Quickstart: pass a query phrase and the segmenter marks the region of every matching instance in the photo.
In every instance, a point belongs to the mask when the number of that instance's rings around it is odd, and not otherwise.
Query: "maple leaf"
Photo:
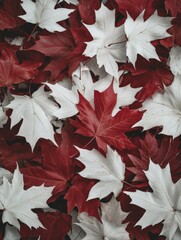
[[[118,86],[114,87],[114,90],[117,95],[117,101],[112,113],[112,116],[114,116],[120,111],[120,107],[124,107],[131,104],[135,101],[136,101],[135,95],[139,92],[141,88],[133,88],[129,85],[121,87]]]
[[[94,199],[87,201],[86,201],[91,188],[92,188],[95,182],[91,180],[83,178],[79,175],[77,175],[73,178],[72,182],[72,186],[69,188],[64,197],[67,201],[67,206],[69,214],[75,206],[76,207],[77,207],[80,213],[81,212],[87,212],[90,216],[94,216],[99,219],[99,215],[98,208],[100,204],[100,202],[98,199]]]
[[[12,1],[11,0],[7,0],[2,2],[3,6],[1,10],[0,8],[0,29],[2,30],[6,29],[10,29],[18,27],[24,24],[24,20],[18,18],[18,14],[19,15],[23,13],[23,11],[20,7],[20,0],[14,0],[12,5]]]
[[[178,13],[176,18],[174,18],[172,22],[173,24],[173,32],[174,40],[177,45],[181,46],[181,13]]]
[[[181,133],[181,129],[180,116],[181,112],[180,108],[181,94],[180,95],[181,88],[180,84],[181,86],[180,76],[176,76],[173,82],[170,86],[166,87],[164,93],[156,93],[150,98],[143,102],[143,107],[139,110],[146,110],[143,115],[142,119],[133,126],[134,127],[138,126],[142,126],[144,130],[145,130],[158,126],[163,126],[163,128],[161,132],[162,133],[166,135],[170,135],[174,138],[180,135]]]
[[[80,95],[79,98],[79,103],[77,107],[79,111],[79,115],[77,116],[77,120],[71,120],[71,123],[77,128],[76,133],[95,138],[99,148],[106,152],[107,145],[111,145],[121,149],[126,148],[130,148],[135,147],[126,136],[125,132],[129,131],[131,127],[137,120],[141,118],[142,113],[136,110],[130,110],[127,108],[125,108],[120,111],[113,117],[111,115],[117,101],[117,97],[113,90],[112,84],[105,91],[100,93],[96,91],[94,93],[94,99],[95,111],[87,100]]]
[[[101,222],[97,219],[94,217],[90,217],[87,213],[83,212],[84,213],[79,214],[78,219],[81,222],[75,224],[78,225],[86,232],[85,240],[88,239],[93,239],[97,240],[104,239],[118,239],[130,240],[129,235],[127,231],[125,230],[126,226],[127,225],[122,223],[125,218],[127,214],[123,212],[120,206],[120,203],[116,201],[117,200],[113,197],[109,202],[105,203],[101,203]]]
[[[60,240],[65,240],[66,238],[66,236],[65,236],[70,229],[71,225],[71,217],[68,215],[59,211],[60,212],[56,211],[49,212],[45,211],[47,212],[38,212],[38,217],[42,223],[45,228],[31,229],[30,229],[25,225],[21,226],[21,239],[24,240],[32,239],[41,240],[53,240],[51,239]],[[55,230],[56,228],[56,232]]]
[[[82,19],[84,23],[89,24],[93,24],[95,21],[95,10],[99,9],[100,7],[100,1],[98,0],[88,0],[90,1],[83,0],[79,0],[78,8],[81,18]]]
[[[160,234],[166,236],[169,240],[173,239],[174,234],[178,228],[181,230],[181,223],[180,218],[181,220],[180,203],[181,196],[179,190],[181,186],[181,179],[174,184],[172,180],[170,171],[170,167],[168,164],[163,170],[159,165],[155,164],[150,160],[149,168],[148,171],[145,171],[145,174],[153,191],[154,192],[145,192],[137,190],[136,192],[124,192],[131,197],[132,203],[146,210],[143,216],[136,224],[141,226],[144,228],[150,225],[155,225],[163,220],[163,228]],[[179,230],[179,235],[181,238],[181,233]]]
[[[170,62],[169,60],[170,69],[174,75],[178,75],[177,74],[181,75],[181,71],[180,67],[181,61],[181,47],[179,46],[176,46],[172,47],[172,48],[170,52]]]
[[[100,9],[96,11],[96,21],[93,25],[88,25],[84,24],[85,26],[91,34],[93,38],[93,40],[89,42],[86,42],[87,46],[83,54],[88,57],[92,57],[96,56],[97,62],[100,67],[104,66],[106,71],[111,75],[118,79],[118,67],[117,62],[126,62],[125,48],[126,44],[126,40],[123,26],[115,27],[115,10],[112,11],[110,10],[102,4]]]
[[[171,170],[173,174],[173,181],[178,180],[178,176],[180,179],[181,169],[181,165],[179,160],[180,158],[180,146],[179,148],[180,143],[178,138],[177,138],[173,140],[171,137],[165,136],[161,139],[161,143],[154,135],[150,134],[147,130],[144,140],[140,140],[140,143],[138,147],[139,155],[141,156],[137,156],[129,154],[129,158],[133,163],[135,167],[129,167],[128,169],[133,172],[135,173],[134,181],[145,181],[145,176],[143,172],[143,171],[147,170],[149,165],[150,159],[151,158],[154,163],[159,164],[162,168],[165,167],[169,162],[170,164]]]
[[[124,84],[130,82],[131,87],[135,88],[142,87],[142,89],[137,93],[136,98],[137,99],[141,101],[143,101],[147,98],[152,96],[155,92],[157,90],[163,89],[165,84],[167,86],[172,83],[174,77],[170,71],[169,67],[165,64],[154,59],[150,60],[149,62],[145,59],[139,56],[136,62],[136,71],[133,67],[129,68],[131,67],[126,68],[129,72],[130,73],[123,75],[123,80]]]
[[[20,229],[20,225],[18,219],[27,225],[31,228],[32,227],[38,228],[39,227],[43,227],[42,223],[39,221],[38,216],[30,209],[43,208],[48,207],[47,200],[51,197],[51,193],[54,187],[44,187],[43,185],[39,186],[34,186],[24,191],[24,186],[23,175],[20,173],[18,164],[13,176],[12,183],[10,183],[5,176],[3,179],[3,183],[0,187],[0,209],[3,211],[2,218],[3,223],[7,222],[12,225],[19,229]]]
[[[126,20],[124,24],[124,27],[127,38],[128,39],[126,45],[126,55],[131,63],[135,66],[135,63],[137,58],[137,54],[139,54],[149,61],[150,58],[157,59],[159,62],[160,60],[155,50],[155,48],[151,43],[151,41],[159,39],[162,39],[170,36],[171,35],[166,32],[167,29],[171,27],[171,19],[173,18],[167,17],[161,17],[156,14],[156,12],[150,17],[149,17],[145,22],[143,17],[144,11],[142,11],[142,13],[138,16],[136,20],[134,21],[128,13],[128,15]]]
[[[71,230],[68,234],[69,238],[71,239],[82,240],[85,235],[86,235],[84,231],[77,225],[75,224],[78,222],[77,215],[78,217],[78,213],[75,208],[70,214],[72,218],[72,226]]]
[[[81,63],[79,67],[74,71],[72,75],[73,85],[92,105],[93,103],[94,95],[94,91],[96,87],[96,84],[93,83],[93,81],[90,70],[86,65],[84,65]]]
[[[173,0],[171,3],[169,0],[165,0],[165,6],[168,12],[169,9],[170,11],[172,15],[172,16],[176,17],[177,13],[180,12],[181,12],[181,2],[178,0]]]
[[[52,115],[56,110],[58,108],[54,102],[48,99],[50,93],[44,92],[44,86],[41,86],[37,91],[32,94],[32,98],[26,95],[23,96],[13,95],[14,99],[6,108],[13,109],[11,116],[11,128],[21,121],[23,119],[20,129],[17,135],[25,137],[30,144],[32,149],[34,149],[36,143],[40,138],[49,139],[56,145],[54,138],[54,132],[53,127],[50,121],[52,119]]]
[[[48,83],[45,84],[52,90],[52,93],[50,93],[51,97],[52,95],[58,104],[59,103],[61,107],[56,111],[52,114],[59,119],[63,119],[69,117],[70,117],[78,113],[78,110],[76,106],[79,100],[77,91],[74,87],[70,90],[67,88],[61,85],[61,83],[62,82],[54,84]]]
[[[50,32],[58,31],[61,32],[65,30],[66,29],[61,26],[56,22],[58,22],[67,19],[69,14],[75,10],[63,8],[61,9],[59,8],[55,9],[56,3],[57,5],[57,0],[36,0],[36,3],[31,0],[24,0],[21,4],[22,8],[25,10],[26,14],[22,16],[18,16],[21,18],[30,23],[36,24],[41,28],[48,30]]]
[[[82,62],[80,65],[72,75],[72,77],[73,83],[82,96],[88,100],[93,107],[94,105],[94,91],[97,90],[100,92],[104,91],[111,85],[112,81],[112,76],[107,76],[107,75],[102,77],[96,82],[94,84],[93,77],[92,79],[90,68],[91,70],[93,69],[88,67],[90,66],[82,65]],[[113,87],[114,91],[117,95],[117,102],[113,110],[112,115],[113,116],[114,116],[121,110],[118,108],[123,107],[131,104],[136,100],[135,96],[136,94],[140,89],[141,88],[137,88],[135,89],[133,88],[129,85],[123,87],[119,87],[119,85],[118,81],[114,79],[113,82]]]
[[[120,109],[118,108],[123,107],[124,107],[131,104],[136,100],[135,96],[141,88],[137,88],[135,89],[133,88],[129,85],[123,87],[119,87],[119,85],[118,81],[114,79],[112,81],[112,76],[106,74],[106,76],[105,77],[105,72],[104,70],[99,72],[99,77],[100,77],[98,81],[94,83],[91,74],[91,70],[96,72],[96,67],[99,67],[93,64],[98,65],[94,62],[90,64],[88,64],[88,66],[84,65],[81,64],[72,75],[73,81],[79,92],[90,102],[93,107],[94,105],[93,101],[94,99],[94,91],[97,90],[101,92],[105,91],[111,84],[113,81],[113,87],[114,91],[117,95],[117,102],[113,110],[112,115],[113,116],[114,116],[118,113]],[[94,66],[90,66],[91,64]],[[101,76],[103,73],[103,77]]]
[[[116,2],[118,5],[120,12],[124,14],[125,16],[127,11],[128,12],[130,13],[133,18],[135,18],[146,8],[147,0],[136,0],[136,3],[135,0],[116,0]]]
[[[19,143],[18,140],[21,142],[22,141],[15,136],[16,135],[19,129],[15,127],[10,132],[9,130],[10,126],[9,128],[10,123],[8,121],[8,124],[4,125],[4,128],[0,129],[0,134],[1,138],[0,143],[0,165],[9,170],[9,171],[13,171],[16,167],[16,162],[20,163],[23,161],[33,161],[31,160],[38,161],[40,158],[40,152],[38,151],[34,151],[33,154],[28,143]]]
[[[75,46],[75,44],[74,40],[70,31],[66,30],[67,31],[61,32],[50,33],[47,35],[43,35],[39,36],[38,40],[35,41],[35,45],[28,49],[35,50],[41,52],[47,56],[49,56],[53,58],[58,58],[62,57],[64,59],[70,54],[72,50]]]
[[[98,183],[93,186],[89,193],[87,200],[89,200],[95,198],[99,198],[101,199],[107,196],[112,192],[114,193],[114,194],[116,198],[121,191],[123,186],[122,180],[123,182],[124,178],[125,170],[125,165],[122,161],[121,158],[116,151],[113,151],[108,145],[107,150],[106,159],[99,151],[95,150],[97,149],[89,150],[78,148],[80,155],[77,159],[82,162],[85,166],[85,169],[79,173],[81,176],[87,178],[92,179],[96,179],[100,180]],[[107,184],[109,181],[109,185]]]
[[[3,177],[7,177],[5,178],[8,179],[10,182],[12,179],[13,174],[11,172],[4,168],[0,168],[0,185],[2,185],[3,181]]]
[[[13,49],[9,48],[3,48],[2,52],[1,50],[0,61],[0,87],[7,86],[18,83],[34,78],[38,73],[37,66],[38,68],[41,64],[39,62],[33,61],[35,62],[29,61],[22,61],[24,62],[20,64],[15,54],[15,52]]]
[[[8,224],[6,224],[4,236],[3,240],[20,240],[21,238],[21,237],[17,229],[18,228],[13,227],[15,226],[11,226]]]
[[[27,166],[26,168],[22,168],[21,171],[24,175],[25,185],[29,187],[33,184],[41,184],[44,182],[46,186],[50,186],[54,185],[53,194],[61,193],[67,189],[69,185],[69,181],[71,180],[73,176],[75,171],[74,166],[72,160],[70,156],[74,154],[72,141],[73,137],[72,129],[69,125],[65,125],[62,130],[61,135],[55,135],[56,142],[58,143],[58,147],[53,145],[48,142],[41,142],[42,166],[40,167]]]

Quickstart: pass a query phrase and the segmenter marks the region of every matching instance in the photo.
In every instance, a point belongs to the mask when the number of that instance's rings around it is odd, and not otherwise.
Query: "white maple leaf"
[[[72,225],[71,229],[68,233],[68,234],[71,240],[72,239],[77,240],[81,240],[85,237],[85,233],[84,232],[81,228],[81,227],[76,224],[79,223],[78,218],[77,220],[78,214],[78,212],[74,209],[73,209],[70,214],[72,218]]]
[[[8,118],[4,109],[1,105],[0,107],[0,128],[3,128],[3,125],[6,124],[6,123],[8,119]]]
[[[166,236],[168,240],[174,239],[173,237],[177,230],[179,230],[179,235],[181,239],[181,191],[180,193],[181,185],[181,179],[174,184],[172,180],[170,171],[170,167],[168,164],[163,170],[159,165],[155,164],[150,160],[149,169],[144,172],[149,182],[150,187],[152,188],[153,192],[145,192],[138,190],[135,192],[124,192],[131,197],[132,203],[146,210],[144,214],[140,220],[135,224],[141,226],[144,228],[151,225],[155,225],[163,221],[163,227],[162,231],[160,235]]]
[[[133,88],[129,85],[123,87],[119,87],[118,82],[116,87],[114,84],[114,91],[117,95],[117,101],[115,106],[114,107],[112,114],[112,116],[114,116],[121,110],[118,108],[123,107],[124,107],[131,104],[136,100],[135,95],[139,92],[141,88]]]
[[[4,237],[3,240],[20,240],[21,238],[21,237],[18,230],[13,226],[8,225],[10,224],[6,224]]]
[[[163,128],[161,132],[162,133],[166,135],[170,135],[174,138],[180,135],[181,133],[181,80],[181,76],[179,75],[174,78],[174,79],[173,83],[169,86],[164,88],[166,90],[162,93],[156,93],[150,98],[143,102],[143,106],[139,109],[142,110],[146,110],[143,115],[142,119],[134,125],[133,126],[133,127],[137,127],[139,126],[143,127],[143,131],[157,126],[163,126]]]
[[[6,114],[6,109],[5,109],[6,107],[10,102],[13,98],[12,97],[10,93],[9,92],[9,91],[5,94],[4,99],[1,103],[0,101],[0,128],[3,128],[3,124],[4,126],[7,122],[8,118]]]
[[[25,137],[30,144],[32,149],[34,149],[36,142],[41,138],[48,139],[52,141],[56,145],[54,138],[54,132],[53,127],[51,123],[53,113],[58,109],[58,106],[52,101],[48,99],[49,93],[44,91],[44,86],[41,86],[37,91],[33,93],[32,97],[25,95],[21,96],[13,95],[14,99],[6,108],[13,109],[11,116],[11,128],[21,121],[23,119],[20,129],[17,135]]]
[[[97,62],[100,68],[104,65],[106,72],[118,79],[118,67],[117,62],[126,62],[125,46],[126,48],[126,41],[124,29],[124,26],[115,27],[115,10],[110,10],[102,4],[99,10],[95,11],[96,16],[96,20],[94,24],[90,25],[84,24],[94,39],[90,42],[86,42],[87,46],[83,54],[88,57],[92,57],[96,56]]]
[[[0,168],[0,185],[2,185],[3,181],[3,177],[6,177],[10,182],[12,180],[13,176],[13,175],[9,170],[2,168]]]
[[[107,196],[111,193],[113,192],[116,198],[122,189],[125,171],[125,164],[123,163],[121,158],[116,151],[112,150],[108,145],[107,150],[106,158],[97,150],[95,149],[89,150],[78,148],[80,155],[77,159],[82,162],[85,166],[85,169],[79,173],[81,176],[87,178],[92,179],[96,179],[101,180],[93,186],[89,193],[89,195],[87,199],[88,200],[95,198],[99,198],[101,199]]]
[[[3,210],[2,217],[2,222],[4,223],[8,222],[10,224],[14,226],[18,229],[20,229],[20,224],[18,220],[24,223],[31,228],[32,227],[36,228],[40,227],[44,228],[42,224],[39,220],[37,214],[32,211],[32,209],[40,208],[44,208],[48,207],[47,200],[51,197],[51,193],[54,187],[45,187],[44,185],[38,186],[34,186],[24,191],[24,186],[23,175],[20,173],[18,165],[17,165],[11,184],[5,176],[3,179],[3,183],[0,187],[0,210]]]
[[[179,46],[176,46],[172,47],[172,48],[170,52],[170,62],[169,60],[170,69],[174,75],[181,75],[181,47]]]
[[[21,0],[23,1],[21,4],[22,8],[25,10],[26,14],[19,17],[30,23],[37,24],[40,28],[48,30],[50,32],[58,31],[61,32],[65,30],[66,29],[61,26],[56,22],[58,22],[67,19],[69,14],[73,11],[75,11],[71,9],[61,8],[54,9],[57,3],[57,0],[36,0],[36,3],[31,0]]]
[[[79,100],[78,93],[76,88],[72,88],[71,90],[66,87],[62,86],[60,81],[60,83],[53,84],[47,83],[45,84],[51,89],[52,93],[50,94],[56,101],[56,102],[60,104],[60,108],[55,111],[54,111],[53,115],[59,119],[65,119],[65,118],[73,116],[78,113],[78,108],[77,110],[76,104],[78,104]]]
[[[72,76],[73,84],[74,84],[73,87],[74,87],[88,100],[91,104],[92,105],[94,101],[94,85],[93,81],[89,68],[81,63],[79,67],[73,72]]]
[[[101,222],[96,218],[88,215],[86,212],[79,214],[78,219],[81,223],[76,223],[86,232],[86,236],[82,239],[89,240],[93,240],[91,239],[98,240],[104,239],[107,240],[118,240],[116,239],[129,240],[129,233],[125,230],[126,226],[127,225],[122,223],[125,218],[128,214],[121,210],[120,203],[116,201],[117,200],[113,197],[109,202],[105,203],[101,203]]]
[[[129,60],[135,67],[135,63],[137,58],[137,54],[139,54],[148,60],[152,58],[153,59],[157,59],[159,62],[160,60],[156,52],[155,48],[151,43],[151,41],[159,39],[161,39],[171,36],[165,31],[171,27],[171,19],[173,18],[167,17],[162,17],[158,16],[156,12],[150,17],[149,17],[145,22],[143,17],[144,13],[144,10],[137,18],[135,21],[131,18],[129,14],[127,14],[127,18],[124,24],[125,31],[128,41],[127,39],[126,48],[126,55],[129,59]]]

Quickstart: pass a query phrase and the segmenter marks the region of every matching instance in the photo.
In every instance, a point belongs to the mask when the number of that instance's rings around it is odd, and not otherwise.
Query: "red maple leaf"
[[[172,22],[173,26],[173,34],[175,42],[177,45],[181,46],[181,13],[179,13],[175,19],[174,18]]]
[[[64,58],[67,57],[75,46],[75,44],[74,40],[70,31],[67,30],[63,32],[50,33],[47,35],[39,35],[38,40],[36,40],[35,45],[34,45],[29,49],[38,51],[50,57],[60,57]]]
[[[144,140],[140,140],[141,146],[138,148],[140,156],[129,155],[130,160],[132,161],[135,167],[130,167],[129,169],[135,173],[136,175],[134,179],[136,181],[145,181],[146,178],[144,174],[143,169],[144,171],[148,170],[150,159],[155,163],[160,165],[163,169],[167,164],[170,163],[171,170],[173,177],[174,182],[180,178],[181,170],[181,163],[179,162],[180,154],[180,142],[178,138],[174,139],[174,141],[171,137],[165,136],[160,139],[160,140],[155,138],[155,135],[153,135],[148,132],[147,132],[145,137]]]
[[[137,61],[136,64],[136,70],[132,67],[127,67],[125,68],[131,72],[125,75],[124,74],[123,83],[121,84],[126,84],[130,83],[133,88],[138,87],[142,87],[142,88],[136,96],[137,99],[143,101],[147,98],[154,94],[155,91],[159,89],[163,89],[165,84],[167,86],[171,84],[173,80],[173,76],[169,69],[167,65],[163,63],[153,59],[153,60],[148,61],[139,56]]]
[[[68,233],[71,228],[71,216],[68,216],[67,214],[59,212],[39,212],[38,215],[38,217],[42,223],[45,228],[46,229],[41,228],[35,229],[36,228],[31,229],[29,228],[24,224],[21,225],[21,229],[20,231],[21,235],[21,239],[24,240],[33,239],[37,239],[40,235],[42,240],[63,240],[65,239],[65,235]]]
[[[59,194],[66,190],[69,186],[69,182],[75,173],[75,166],[71,158],[72,155],[74,155],[75,151],[72,144],[72,130],[70,126],[65,126],[62,130],[62,136],[56,135],[56,141],[60,145],[57,147],[47,141],[41,141],[42,165],[40,166],[29,166],[26,168],[22,168],[21,171],[24,174],[25,184],[28,188],[33,185],[40,185],[44,183],[47,186],[55,186],[54,191],[53,189],[53,194]]]
[[[0,8],[0,30],[9,29],[15,28],[24,24],[25,22],[25,21],[19,18],[18,17],[18,16],[23,14],[24,13],[22,7],[21,9],[20,0],[14,0],[12,5],[12,1],[10,0],[5,0],[7,1],[3,1],[3,6],[1,10]]]
[[[11,132],[10,129],[10,123],[8,120],[8,123],[2,128],[0,128],[0,166],[12,172],[14,172],[15,169],[17,165],[17,163],[21,166],[25,162],[29,162],[34,161],[39,162],[40,158],[40,153],[38,149],[36,148],[34,152],[32,153],[31,149],[28,143],[24,142],[22,142],[22,139],[16,135],[18,131],[18,125],[12,128]]]
[[[171,0],[165,0],[165,6],[167,11],[170,11],[173,17],[176,17],[177,13],[181,13],[181,1],[179,0],[175,0],[169,1]]]
[[[145,20],[152,15],[155,12],[156,8],[157,10],[161,10],[163,13],[164,5],[164,0],[114,0],[117,2],[119,10],[122,13],[126,16],[126,12],[128,12],[133,19],[136,19],[140,13],[144,10],[145,11],[144,16],[144,18]]]
[[[79,2],[78,9],[81,16],[81,20],[82,19],[84,23],[89,24],[93,24],[95,21],[95,10],[98,10],[100,7],[100,2],[97,0],[88,0],[90,1],[84,0],[79,0]]]
[[[35,76],[38,74],[37,66],[38,68],[41,64],[40,62],[34,61],[29,61],[27,60],[20,63],[16,55],[16,51],[13,49],[9,47],[8,49],[7,47],[1,50],[0,61],[0,87],[7,86],[14,84],[20,83],[31,79],[36,77]]]
[[[44,70],[46,71],[50,71],[53,79],[58,81],[60,79],[59,75],[61,75],[63,71],[67,71],[71,73],[77,68],[80,62],[84,57],[82,57],[82,52],[84,51],[84,47],[79,50],[80,46],[80,43],[78,47],[77,45],[72,34],[69,30],[65,30],[67,31],[44,35],[40,35],[38,39],[32,47],[27,50],[34,50],[38,51],[51,58],[49,63]]]
[[[87,201],[88,193],[95,183],[94,181],[83,178],[81,176],[77,175],[73,178],[72,185],[65,195],[64,199],[65,198],[67,200],[67,204],[68,212],[71,212],[74,207],[77,207],[80,213],[83,212],[87,212],[90,216],[94,216],[98,218],[99,218],[99,215],[98,208],[100,204],[99,200],[98,199],[94,199]]]
[[[95,107],[95,111],[90,104],[84,97],[80,95],[80,100],[77,106],[79,110],[79,114],[76,120],[71,120],[71,123],[77,128],[75,132],[85,136],[92,137],[92,139],[95,139],[99,148],[106,152],[107,144],[115,147],[121,149],[125,149],[125,148],[129,149],[134,147],[133,143],[129,140],[125,134],[125,132],[130,131],[133,124],[137,122],[142,117],[142,113],[137,110],[131,110],[128,108],[124,108],[120,111],[113,117],[111,116],[112,112],[117,100],[117,95],[113,92],[112,84],[110,87],[103,92],[99,93],[98,91],[95,91],[94,101]]]

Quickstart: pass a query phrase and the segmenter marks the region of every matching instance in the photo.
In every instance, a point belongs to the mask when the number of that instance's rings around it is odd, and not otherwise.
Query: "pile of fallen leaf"
[[[181,234],[181,113],[181,0],[175,0],[48,0],[0,0],[0,157],[0,240],[72,240],[76,239],[95,240],[181,240]]]

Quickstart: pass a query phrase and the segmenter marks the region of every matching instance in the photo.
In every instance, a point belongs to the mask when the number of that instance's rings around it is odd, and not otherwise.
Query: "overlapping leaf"
[[[115,93],[113,91],[111,84],[108,89],[101,93],[95,91],[94,99],[95,111],[92,107],[89,102],[80,95],[79,99],[79,104],[77,105],[79,112],[78,119],[71,121],[73,125],[77,128],[76,132],[83,135],[90,137],[93,139],[95,139],[99,148],[106,152],[107,147],[105,146],[108,144],[121,149],[127,148],[129,149],[134,147],[133,143],[126,137],[125,132],[130,131],[132,126],[137,120],[141,118],[142,113],[136,110],[130,110],[127,108],[125,108],[120,111],[112,118],[112,112],[116,104],[117,98]]]

